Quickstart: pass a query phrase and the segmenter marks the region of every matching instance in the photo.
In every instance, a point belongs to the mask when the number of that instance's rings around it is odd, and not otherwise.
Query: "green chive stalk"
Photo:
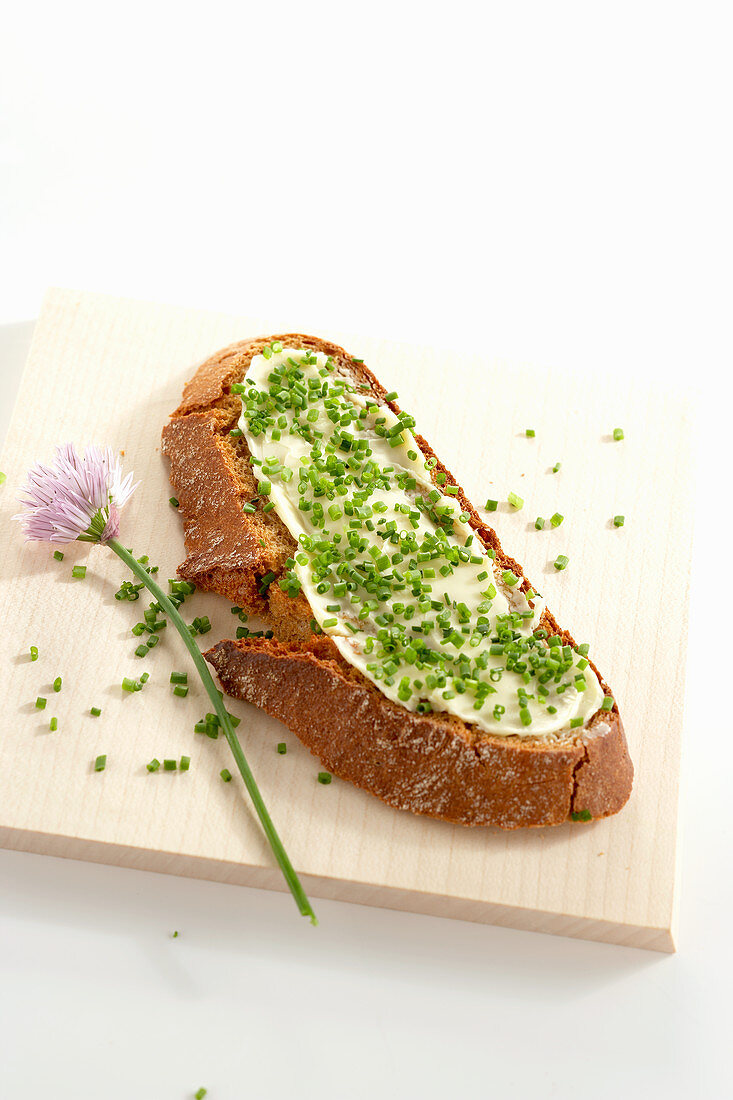
[[[176,606],[147,571],[115,538],[107,540],[107,544],[132,572],[149,590],[175,626],[189,652],[211,701],[239,771],[271,848],[301,914],[310,917],[312,924],[317,924],[315,913],[272,821],[219,692],[216,687],[206,662]]]

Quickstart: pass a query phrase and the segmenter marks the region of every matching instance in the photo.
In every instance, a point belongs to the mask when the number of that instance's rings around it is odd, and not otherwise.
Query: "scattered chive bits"
[[[230,782],[232,779],[232,775],[230,771],[226,768],[225,768],[220,771],[220,776],[224,782]]]
[[[530,428],[525,429],[525,436],[528,438],[534,438],[536,434],[535,430]]]
[[[36,709],[44,710],[47,704],[47,699],[40,696],[36,698],[35,705]]]
[[[613,521],[614,527],[619,528],[624,526],[625,519],[624,515],[617,515],[613,517]]]
[[[173,689],[173,694],[178,697],[186,697],[189,690],[188,686],[176,684]]]
[[[592,815],[588,809],[582,809],[584,810],[572,812],[570,816],[573,821],[579,821],[586,822],[592,820]]]
[[[543,530],[546,521],[542,516],[538,516],[535,521],[534,525],[536,530]]]
[[[391,411],[380,402],[352,398],[355,387],[340,375],[325,354],[289,349],[278,358],[272,353],[254,364],[246,383],[231,391],[241,395],[242,419],[259,488],[252,504],[261,510],[265,499],[280,491],[303,516],[298,543],[278,576],[266,572],[257,585],[263,597],[274,584],[289,598],[299,597],[304,573],[320,600],[309,628],[317,635],[343,625],[373,682],[415,713],[471,707],[481,725],[527,736],[533,733],[533,722],[557,714],[556,728],[566,727],[584,689],[587,704],[603,697],[598,685],[584,680],[573,648],[533,627],[536,611],[523,596],[521,577],[496,561],[496,551],[475,541],[472,531],[459,527],[471,519],[459,506],[460,492],[432,457],[421,456],[411,434],[415,421],[408,413]],[[219,727],[206,716],[193,728],[216,739]],[[429,476],[418,481],[410,465],[422,459]],[[508,504],[516,509],[526,503],[513,492]],[[498,511],[500,501],[489,498],[486,512]],[[249,626],[237,627],[237,637],[250,637]],[[550,524],[538,516],[538,530]],[[385,492],[393,495],[389,505],[382,499]],[[553,527],[564,519],[556,512]]]
[[[63,561],[64,559],[64,553],[58,550],[54,552],[53,556],[55,560],[59,561]]]
[[[180,758],[179,766],[179,770],[186,773],[190,768],[190,756],[184,755]]]
[[[624,432],[622,428],[617,427],[613,429],[613,441],[620,441],[624,439]]]
[[[174,930],[172,934],[172,938],[178,938],[179,936],[179,932],[178,930]]]
[[[53,681],[53,690],[57,693],[61,691],[62,685],[62,679],[60,675]]]
[[[29,650],[30,654],[30,660],[33,662],[38,660],[39,652],[36,646],[32,645]]]
[[[0,471],[0,485],[4,484],[6,480],[7,476],[4,472]]]
[[[287,744],[283,742],[277,743],[277,754],[283,755],[287,753]]]
[[[552,515],[550,520],[551,526],[555,528],[562,524],[565,517],[561,514],[557,512]]]
[[[101,754],[96,757],[94,764],[94,771],[97,772],[105,771],[107,758],[106,754]]]
[[[139,680],[135,680],[127,677],[123,678],[121,685],[122,690],[129,693],[140,691],[149,678],[149,673],[146,672],[141,674]]]
[[[177,770],[177,761],[174,759],[168,758],[163,760],[163,767],[165,771],[173,771]]]
[[[329,785],[332,781],[332,774],[326,771],[322,771],[318,773],[317,779],[318,783],[324,785]]]
[[[170,683],[176,685],[187,685],[187,672],[179,672],[173,671],[170,675]]]
[[[207,1094],[208,1089],[202,1087],[197,1090],[194,1097],[194,1100],[204,1100]]]
[[[605,695],[600,708],[604,711],[612,711],[614,704],[614,698],[611,696]]]
[[[569,558],[565,555],[561,554],[558,555],[553,564],[555,569],[559,571],[564,570],[567,566],[569,562]]]
[[[552,472],[555,473],[559,471],[561,469],[562,463],[558,461],[555,464],[552,468]]]
[[[169,503],[172,507],[177,508],[179,507],[179,502],[177,498],[173,496],[169,498]]]
[[[51,717],[49,724],[50,731],[53,732],[57,731],[58,727],[58,721],[57,717]]]
[[[79,579],[84,579],[86,575],[86,571],[87,567],[82,565],[76,565],[72,567],[72,577]]]
[[[152,773],[157,771],[160,767],[160,762],[157,758],[153,758],[146,766],[148,772]]]

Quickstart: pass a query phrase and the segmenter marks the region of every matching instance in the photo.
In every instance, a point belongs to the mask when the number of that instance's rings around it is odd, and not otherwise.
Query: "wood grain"
[[[505,833],[487,828],[465,829],[395,811],[346,783],[317,784],[318,762],[272,718],[232,701],[248,756],[291,856],[313,895],[668,951],[675,947],[677,815],[691,536],[688,408],[682,396],[650,391],[638,383],[600,387],[581,377],[497,362],[459,346],[446,353],[330,332],[321,334],[360,354],[390,386],[477,503],[515,491],[527,502],[519,513],[502,504],[492,518],[507,551],[519,559],[560,620],[590,646],[621,704],[636,775],[631,801],[619,816],[590,825]],[[172,696],[169,671],[187,668],[185,650],[171,631],[144,662],[135,656],[131,630],[146,603],[118,603],[112,595],[125,574],[109,552],[72,545],[58,563],[46,547],[26,544],[10,517],[17,508],[14,495],[32,461],[49,458],[57,441],[98,442],[118,447],[142,484],[125,513],[122,540],[161,565],[160,577],[172,576],[185,553],[159,446],[160,430],[197,363],[228,342],[287,326],[287,318],[251,320],[67,291],[50,291],[43,306],[0,465],[9,478],[0,492],[0,613],[4,625],[0,648],[5,687],[0,734],[0,843],[8,847],[277,889],[282,885],[238,782],[223,785],[218,772],[229,762],[227,745],[193,734],[193,723],[209,708],[194,679],[187,700]],[[202,641],[232,636],[236,623],[225,601],[198,593],[185,607],[191,616],[208,613],[215,628]],[[185,754],[193,758],[188,774],[147,773],[147,760]],[[144,691],[128,696],[119,683],[146,668],[152,676]],[[533,518],[559,511],[567,518],[558,529],[536,532]],[[85,581],[72,580],[71,567],[79,561],[89,565]],[[551,565],[558,553],[567,553],[571,565],[560,574]],[[93,773],[94,757],[107,752],[107,771]],[[623,443],[610,440],[614,426],[625,428]],[[625,513],[625,527],[614,529],[611,518]],[[33,706],[38,694],[49,699],[43,712]],[[38,662],[27,657],[32,643],[40,648]],[[64,679],[61,693],[50,686],[58,674]],[[58,716],[59,731],[49,732],[49,717]],[[275,752],[280,740],[288,742],[287,756]]]

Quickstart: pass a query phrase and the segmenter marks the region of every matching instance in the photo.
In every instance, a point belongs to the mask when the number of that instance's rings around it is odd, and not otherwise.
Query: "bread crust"
[[[414,714],[388,699],[357,669],[347,663],[327,636],[314,636],[310,627],[312,612],[303,594],[292,600],[274,583],[262,591],[261,578],[270,571],[279,576],[297,544],[276,515],[262,513],[245,439],[230,436],[242,406],[229,387],[243,378],[253,356],[272,340],[329,354],[337,367],[383,399],[386,391],[369,370],[338,346],[299,333],[257,338],[226,347],[206,361],[184,388],[182,401],[163,431],[163,451],[170,460],[170,475],[183,521],[187,556],[177,572],[200,587],[218,592],[242,608],[265,619],[276,637],[221,641],[206,653],[226,692],[260,707],[286,724],[334,775],[347,779],[395,807],[465,825],[496,825],[506,829],[561,824],[572,814],[587,810],[594,819],[618,812],[629,798],[634,774],[618,709],[597,713],[577,735],[555,740],[494,736],[447,713]],[[523,592],[531,587],[519,564],[504,553],[498,538],[459,489],[458,498],[478,539],[495,552],[498,564],[520,576]],[[546,609],[541,624],[572,646],[575,640]],[[422,436],[415,436],[425,457],[437,457]],[[438,458],[432,477],[442,471],[454,485],[457,481]],[[243,513],[241,505],[251,500],[257,506],[254,514]],[[611,692],[591,661],[605,691]]]

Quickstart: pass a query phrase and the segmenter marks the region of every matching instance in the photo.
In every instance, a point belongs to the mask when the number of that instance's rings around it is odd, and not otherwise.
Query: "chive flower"
[[[21,510],[14,518],[21,523],[27,540],[53,543],[90,542],[108,546],[150,592],[162,611],[178,631],[192,659],[213,706],[217,722],[216,731],[220,727],[227,741],[270,846],[301,913],[317,923],[312,907],[272,821],[235,731],[235,722],[226,710],[207,665],[194,637],[211,629],[211,625],[205,616],[194,621],[191,628],[185,623],[175,602],[165,593],[145,566],[146,558],[137,559],[118,542],[121,511],[136,488],[132,473],[124,475],[120,460],[111,448],[90,445],[81,453],[71,442],[56,448],[55,457],[50,465],[38,463],[29,471],[26,483],[20,494]],[[141,690],[149,675],[143,672],[138,681],[124,677],[121,687],[130,694]],[[177,761],[165,760],[164,770],[177,769]],[[83,576],[87,567],[74,567],[74,576]],[[57,718],[52,716],[49,726],[53,732],[58,728]],[[106,755],[95,760],[95,768],[106,763]],[[154,760],[147,766],[149,771],[157,770],[159,763]],[[62,688],[59,676],[53,685],[56,692]],[[178,695],[184,694],[180,683],[176,685]]]
[[[138,485],[132,482],[133,473],[123,476],[121,464],[111,448],[100,448],[90,444],[82,455],[71,443],[56,448],[55,461],[49,466],[39,463],[30,470],[20,498],[23,509],[16,517],[24,527],[27,540],[68,543],[74,541],[108,542],[119,534],[120,512]]]

